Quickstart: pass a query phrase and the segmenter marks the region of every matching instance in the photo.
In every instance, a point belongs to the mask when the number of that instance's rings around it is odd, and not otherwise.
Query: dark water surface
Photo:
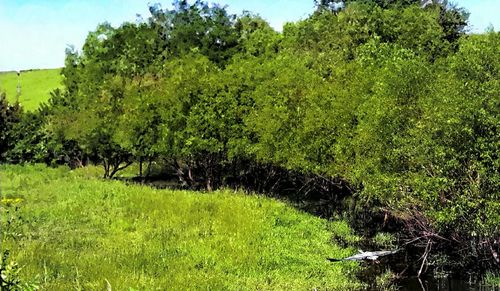
[[[400,288],[397,290],[404,291],[500,291],[500,288],[485,286],[481,284],[473,283],[469,283],[468,281],[449,278],[437,279],[425,279],[420,280],[414,277],[415,278],[407,278],[400,281],[398,285]]]

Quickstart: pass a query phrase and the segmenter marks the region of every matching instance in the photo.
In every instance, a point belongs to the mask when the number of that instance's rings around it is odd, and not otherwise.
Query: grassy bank
[[[29,111],[34,110],[38,107],[40,103],[48,100],[50,96],[50,92],[57,88],[61,87],[62,78],[60,74],[61,69],[47,69],[45,70],[37,70],[22,72],[21,71],[20,80],[22,92],[19,100],[25,109]],[[0,74],[0,92],[6,92],[9,101],[13,102],[16,100],[18,79],[16,72],[4,72]]]
[[[71,172],[65,168],[51,169],[37,165],[33,166],[0,166],[3,211],[18,209],[16,216],[9,228],[14,235],[4,237],[3,247],[9,248],[14,259],[22,266],[21,277],[25,280],[36,279],[43,288],[49,290],[66,290],[77,288],[103,290],[108,282],[114,290],[126,290],[130,288],[142,290],[168,289],[183,290],[190,289],[239,290],[243,289],[308,290],[315,288],[334,290],[347,290],[360,288],[359,282],[354,278],[354,272],[360,267],[355,263],[328,263],[324,257],[340,257],[353,253],[352,249],[341,248],[332,241],[333,232],[349,241],[353,239],[345,223],[329,222],[300,212],[280,202],[271,199],[226,191],[203,193],[184,191],[157,190],[146,187],[126,185],[120,182],[99,180],[86,169]]]

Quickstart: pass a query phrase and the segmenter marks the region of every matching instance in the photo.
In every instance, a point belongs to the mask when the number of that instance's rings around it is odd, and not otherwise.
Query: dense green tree
[[[238,50],[240,54],[249,54],[254,56],[267,55],[269,56],[275,54],[279,51],[279,46],[281,38],[281,35],[274,30],[265,20],[258,16],[245,11],[237,20],[235,26],[239,36],[238,44],[239,44]]]
[[[370,21],[376,26],[371,28],[369,23],[367,28],[381,37],[386,42],[384,30],[391,27],[396,33],[405,37],[422,35],[422,38],[435,42],[434,38],[430,38],[424,35],[420,34],[418,30],[426,27],[425,23],[430,23],[435,22],[427,18],[429,15],[425,11],[434,11],[434,19],[439,28],[435,27],[432,29],[437,33],[443,33],[439,42],[447,42],[453,49],[457,49],[457,41],[466,31],[468,22],[469,14],[466,10],[446,0],[352,0],[348,1],[334,0],[319,0],[315,2],[318,9],[316,14],[322,14],[333,10],[337,16],[342,11],[348,11],[350,6],[360,6],[371,11],[375,17]],[[377,21],[377,17],[381,17],[379,9],[386,10],[407,10],[412,7],[424,11],[424,13],[419,13],[413,12],[414,16],[412,19],[400,19],[403,21],[397,24],[384,21]],[[413,30],[413,34],[407,34],[404,30],[409,31]],[[387,26],[378,26],[381,22]],[[397,16],[401,16],[398,12]]]
[[[174,8],[170,10],[161,8],[159,4],[150,6],[152,16],[150,20],[158,30],[160,38],[165,42],[165,52],[167,56],[178,57],[190,53],[192,49],[197,49],[213,62],[220,66],[225,65],[236,51],[238,36],[235,26],[236,16],[229,14],[225,8],[218,5],[210,5],[206,2],[200,0],[196,0],[193,4],[189,4],[187,0],[175,0],[173,4]]]
[[[424,10],[416,6],[411,6],[400,8],[383,9],[377,6],[373,7],[367,4],[353,3],[337,14],[322,12],[314,14],[310,18],[296,24],[285,27],[284,34],[285,38],[283,42],[285,47],[290,47],[299,51],[314,52],[318,54],[317,59],[322,62],[330,62],[348,61],[354,59],[357,48],[373,40],[385,43],[397,44],[418,54],[433,60],[448,55],[451,50],[451,44],[447,41],[444,33],[439,23],[439,12],[435,9]]]
[[[161,109],[158,105],[158,99],[161,94],[162,87],[159,81],[150,74],[139,77],[135,77],[125,85],[125,89],[123,103],[123,112],[119,117],[118,129],[116,135],[116,139],[119,144],[134,156],[139,163],[139,173],[140,177],[148,176],[151,169],[151,163],[159,156],[162,140],[160,133],[161,127],[163,124],[159,113]],[[145,162],[148,166],[146,172],[143,171]]]
[[[445,226],[457,230],[462,230],[469,236],[479,233],[491,235],[499,234],[498,215],[500,208],[498,192],[499,186],[499,160],[498,151],[500,138],[499,131],[500,122],[499,117],[500,102],[498,95],[500,88],[498,82],[500,59],[496,52],[500,46],[499,34],[490,33],[482,36],[472,36],[462,41],[460,51],[443,64],[439,80],[436,86],[434,98],[426,99],[422,107],[426,117],[414,134],[427,142],[416,148],[420,151],[416,156],[429,176],[441,182],[441,203],[435,204],[429,203],[429,208],[439,204],[438,220]]]
[[[13,129],[16,123],[20,121],[22,114],[22,109],[19,103],[17,102],[14,104],[9,104],[5,93],[1,92],[0,95],[0,161],[4,161],[6,152],[13,147],[15,142]]]
[[[118,130],[119,116],[123,113],[124,83],[124,79],[118,76],[112,77],[108,74],[102,84],[94,84],[94,91],[92,95],[86,95],[88,89],[75,92],[64,100],[60,100],[61,104],[55,109],[49,124],[49,129],[59,140],[76,141],[86,155],[96,162],[101,162],[105,170],[104,177],[111,177],[119,171],[132,163],[131,154],[116,142],[116,135]],[[63,101],[70,101],[66,106]],[[85,82],[91,82],[90,79]],[[77,106],[72,104],[76,102]]]

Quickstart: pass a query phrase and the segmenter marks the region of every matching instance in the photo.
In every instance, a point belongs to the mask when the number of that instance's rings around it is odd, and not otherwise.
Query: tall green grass
[[[23,267],[21,274],[24,280],[36,280],[45,290],[68,290],[72,289],[103,290],[109,284],[113,290],[189,290],[193,289],[216,290],[310,290],[316,288],[323,290],[353,290],[362,287],[353,275],[360,267],[355,263],[329,263],[324,259],[329,256],[340,257],[351,254],[354,250],[341,248],[332,241],[334,226],[329,222],[298,211],[281,202],[255,195],[246,195],[229,190],[206,193],[183,191],[158,190],[143,186],[129,185],[116,181],[103,181],[93,177],[92,171],[83,170],[71,171],[65,168],[50,169],[39,165],[29,166],[0,166],[1,184],[4,198],[2,206],[11,210],[18,206],[21,219],[9,227],[21,235],[9,237],[3,247],[10,248],[13,258]],[[337,236],[353,235],[347,229]]]
[[[21,93],[19,100],[25,110],[31,111],[37,109],[40,103],[47,101],[50,96],[50,92],[57,88],[61,88],[62,77],[60,74],[61,69],[47,69],[45,70],[37,70],[21,72],[20,77],[21,89]],[[16,72],[0,72],[0,92],[5,92],[9,101],[13,102],[16,100],[17,92],[18,77]]]

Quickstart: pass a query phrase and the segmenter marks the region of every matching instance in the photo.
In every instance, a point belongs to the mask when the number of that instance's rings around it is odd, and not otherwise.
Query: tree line
[[[125,23],[116,28],[105,23],[89,34],[81,51],[68,48],[63,73],[65,89],[54,91],[49,102],[33,113],[23,111],[19,105],[8,105],[4,96],[0,101],[1,134],[0,141],[2,162],[36,162],[81,166],[89,163],[102,164],[107,179],[134,162],[140,164],[140,176],[149,175],[152,164],[162,165],[189,187],[209,190],[220,187],[256,184],[269,180],[269,190],[285,175],[291,184],[325,189],[323,195],[344,191],[328,203],[343,203],[353,214],[368,211],[371,217],[385,217],[376,227],[383,230],[386,220],[392,221],[401,235],[422,250],[432,245],[434,253],[447,252],[449,268],[473,267],[492,268],[499,266],[500,182],[500,54],[500,34],[491,31],[483,34],[466,34],[468,13],[444,1],[371,0],[359,1],[316,1],[317,10],[306,19],[285,25],[282,32],[277,32],[262,18],[248,11],[238,16],[228,13],[225,7],[196,1],[192,4],[178,0],[172,9],[163,9],[159,4],[150,6],[151,17],[139,23]],[[294,188],[298,200],[307,200],[310,193]]]

